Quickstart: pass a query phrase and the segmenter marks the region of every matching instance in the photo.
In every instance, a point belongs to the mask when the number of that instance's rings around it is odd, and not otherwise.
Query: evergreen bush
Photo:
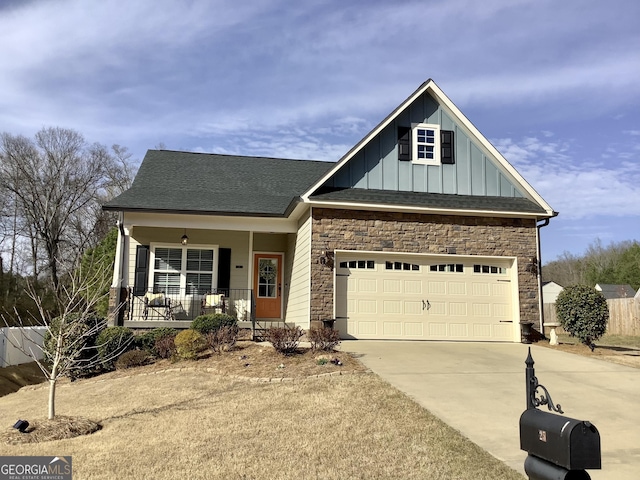
[[[120,326],[111,326],[103,330],[98,336],[96,343],[99,356],[102,367],[106,370],[113,370],[117,357],[135,346],[133,342],[134,336],[133,331],[128,328]]]
[[[556,300],[556,312],[561,325],[570,335],[576,337],[583,343],[594,349],[593,341],[598,340],[605,333],[609,316],[608,306],[604,296],[592,287],[585,285],[574,285],[565,288],[558,296]]]
[[[106,328],[106,323],[103,317],[96,315],[83,316],[73,313],[62,317],[57,317],[52,320],[44,337],[44,349],[45,359],[50,362],[55,358],[57,346],[57,340],[62,331],[65,340],[61,350],[62,357],[74,360],[78,367],[69,370],[69,376],[73,378],[84,376],[90,373],[93,368],[89,366],[98,353],[96,347],[97,338],[102,330]]]
[[[125,369],[146,365],[150,359],[148,353],[142,350],[130,350],[120,355],[115,363],[116,370],[120,370]]]
[[[168,337],[175,337],[179,330],[168,327],[159,327],[136,336],[135,341],[136,347],[147,352],[154,357],[167,358],[160,355],[156,348],[158,340]]]
[[[203,335],[206,335],[211,332],[214,332],[220,328],[225,326],[232,327],[237,325],[237,319],[230,315],[223,313],[218,313],[214,314],[208,314],[199,316],[194,319],[191,325],[191,329],[197,331]]]
[[[176,352],[179,357],[183,359],[196,359],[198,354],[199,353],[206,349],[206,343],[205,339],[201,333],[192,329],[188,329],[180,332],[175,338],[174,343],[175,341]]]

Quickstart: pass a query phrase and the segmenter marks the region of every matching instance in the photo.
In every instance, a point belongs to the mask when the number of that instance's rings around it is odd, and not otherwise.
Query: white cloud
[[[626,216],[633,217],[640,216],[640,162],[636,153],[634,161],[630,161],[627,152],[616,153],[616,162],[599,163],[578,154],[570,143],[547,142],[534,137],[527,137],[517,141],[508,138],[493,140],[494,145],[518,170],[555,210],[559,211],[565,219],[582,219],[599,215],[618,217]]]

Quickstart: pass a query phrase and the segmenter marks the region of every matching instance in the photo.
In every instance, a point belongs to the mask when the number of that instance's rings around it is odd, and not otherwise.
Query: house
[[[332,318],[342,338],[521,341],[521,325],[540,324],[539,229],[557,214],[485,138],[432,80],[426,81],[336,163],[152,150],[148,151],[131,188],[102,207],[119,214],[119,233],[111,297],[112,322],[134,327],[188,326],[191,319],[203,311],[226,311],[242,321],[269,324],[280,321],[306,329]]]
[[[542,296],[544,304],[555,304],[558,295],[562,292],[563,288],[562,286],[552,281],[542,282]]]
[[[596,284],[595,287],[596,290],[602,293],[607,300],[611,299],[622,298],[634,298],[636,292],[631,286],[627,284],[623,285],[605,284]]]

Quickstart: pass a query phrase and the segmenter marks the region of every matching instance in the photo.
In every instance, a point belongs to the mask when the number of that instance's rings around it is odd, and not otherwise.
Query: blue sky
[[[124,145],[141,161],[147,149],[163,143],[168,149],[336,161],[423,82],[430,77],[560,214],[542,232],[543,261],[550,261],[566,251],[579,255],[598,237],[604,244],[640,238],[640,4],[637,0],[548,0],[284,1],[33,0],[0,0],[0,132],[31,136],[45,125],[77,129],[91,142]]]

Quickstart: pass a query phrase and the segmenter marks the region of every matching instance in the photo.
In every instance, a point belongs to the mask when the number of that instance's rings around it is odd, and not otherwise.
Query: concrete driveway
[[[528,346],[523,344],[374,341],[342,341],[341,350],[355,354],[366,366],[493,455],[524,474],[523,465],[527,454],[519,449],[519,417],[526,407],[525,386],[525,362]],[[603,361],[570,354],[532,344],[531,349],[539,382],[548,388],[554,402],[561,404],[566,416],[591,421],[600,431],[602,450],[602,470],[589,470],[592,479],[637,480],[640,476],[640,370]]]

